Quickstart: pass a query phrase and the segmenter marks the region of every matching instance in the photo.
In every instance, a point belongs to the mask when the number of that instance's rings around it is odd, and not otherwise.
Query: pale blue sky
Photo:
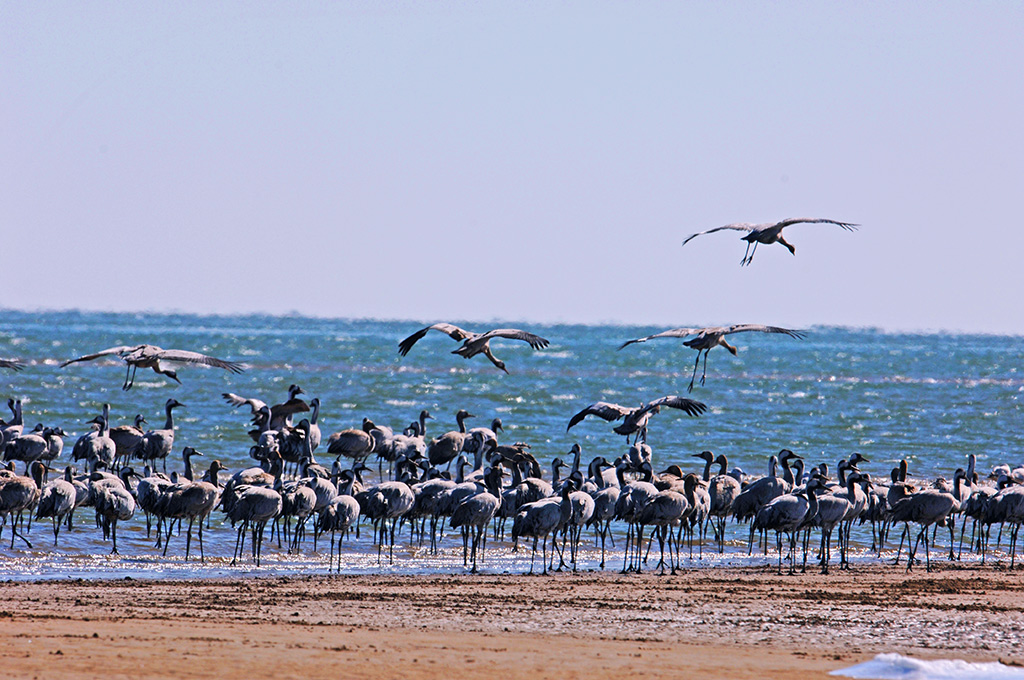
[[[1023,333],[1021,198],[1024,186],[1024,3],[710,3],[547,2],[543,3],[59,3],[0,2],[0,217],[3,234],[3,307],[298,313],[347,317],[649,323],[666,326],[754,321],[801,327],[819,324]],[[797,256],[777,245],[760,247],[751,267],[738,266],[744,247],[738,232],[720,232],[680,245],[688,234],[735,221],[766,222],[792,216],[826,217],[863,224],[855,234],[830,225],[799,225],[786,230]]]

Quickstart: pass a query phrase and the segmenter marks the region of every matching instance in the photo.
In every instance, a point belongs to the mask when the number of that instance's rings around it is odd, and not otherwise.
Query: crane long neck
[[[805,516],[805,522],[809,521],[818,513],[818,503],[817,494],[813,491],[808,492],[808,504],[809,502],[807,513]]]
[[[309,464],[312,465],[317,463],[314,458],[312,440],[309,429],[305,428],[304,448],[304,452]]]
[[[709,456],[706,460],[703,475],[703,481],[710,481],[710,471],[713,461],[713,459]]]
[[[173,429],[173,406],[169,404],[165,407],[166,416],[164,429],[169,430]]]
[[[184,475],[186,479],[190,482],[194,482],[194,475],[193,468],[191,460],[191,455],[187,453],[183,455],[184,463]]]
[[[788,460],[788,456],[783,456],[780,461],[783,469],[783,479],[787,482],[792,485],[794,484],[794,476],[789,464]]]
[[[517,486],[523,483],[523,477],[522,470],[519,464],[517,463],[510,466],[513,476],[513,485]]]
[[[31,474],[37,488],[41,489],[43,485],[43,481],[45,470],[45,466],[40,462],[36,461],[31,466]]]
[[[486,485],[491,494],[497,498],[499,509],[503,501],[502,490],[502,478],[501,467],[497,465],[491,468],[491,473],[486,479]]]
[[[594,460],[591,462],[588,468],[588,474],[600,491],[607,487],[598,458]]]

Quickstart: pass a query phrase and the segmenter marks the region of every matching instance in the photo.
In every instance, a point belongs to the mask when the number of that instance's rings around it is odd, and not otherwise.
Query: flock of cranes
[[[20,402],[10,399],[11,421],[0,421],[0,450],[8,466],[0,472],[0,533],[10,525],[10,548],[31,544],[31,520],[50,520],[55,547],[65,529],[84,530],[74,511],[91,507],[98,528],[118,554],[118,526],[145,514],[146,532],[161,555],[167,555],[174,536],[184,534],[184,560],[191,559],[195,535],[200,560],[205,560],[211,526],[219,537],[228,523],[235,528],[233,561],[244,560],[247,539],[253,562],[260,564],[267,531],[291,552],[328,549],[328,570],[344,569],[343,540],[358,541],[364,524],[381,561],[394,561],[397,547],[406,555],[435,554],[444,549],[446,533],[461,537],[463,566],[475,572],[486,559],[488,542],[499,541],[503,549],[530,547],[530,569],[577,568],[589,539],[603,569],[609,547],[622,550],[622,571],[677,570],[685,550],[691,559],[703,559],[705,550],[736,555],[768,551],[768,538],[775,536],[777,570],[806,570],[810,554],[823,572],[830,569],[836,544],[840,569],[851,568],[851,545],[860,543],[863,560],[870,535],[871,549],[881,560],[892,527],[901,532],[896,559],[912,569],[924,544],[924,562],[929,571],[937,527],[947,527],[950,560],[975,550],[984,562],[1005,526],[1009,561],[1014,566],[1017,537],[1024,515],[1024,469],[999,468],[984,480],[976,469],[974,456],[947,481],[908,481],[906,461],[887,475],[869,475],[863,455],[808,467],[801,456],[787,449],[769,457],[767,474],[755,477],[730,468],[728,458],[706,451],[694,455],[703,465],[692,470],[682,461],[656,471],[652,448],[644,436],[648,416],[667,405],[695,417],[706,411],[702,403],[679,397],[662,397],[634,410],[598,402],[570,418],[570,428],[589,414],[626,421],[615,431],[628,437],[620,455],[611,461],[599,454],[587,462],[579,443],[551,462],[549,475],[526,442],[499,443],[504,427],[497,417],[486,427],[466,427],[473,414],[461,408],[455,415],[456,429],[427,436],[431,414],[424,410],[400,433],[364,418],[361,426],[319,437],[319,398],[306,402],[295,384],[280,405],[225,392],[228,406],[249,406],[253,420],[251,466],[230,471],[217,459],[200,475],[193,462],[204,454],[191,446],[174,447],[174,410],[186,407],[171,397],[164,405],[166,421],[160,429],[141,431],[144,418],[111,428],[109,408],[87,422],[93,426],[70,446],[71,460],[59,470],[65,432],[58,426],[26,432]],[[324,447],[334,460],[326,467],[315,458]],[[820,535],[814,549],[808,548],[812,533]],[[15,462],[24,461],[24,474],[18,474]],[[658,560],[647,558],[656,543]]]
[[[609,543],[622,542],[623,571],[643,571],[655,541],[660,551],[655,569],[676,571],[684,548],[702,558],[705,548],[751,554],[775,534],[778,571],[806,569],[810,552],[823,572],[830,569],[834,534],[842,570],[850,568],[854,526],[870,525],[872,548],[881,559],[890,528],[902,528],[896,562],[907,544],[906,569],[914,567],[922,541],[926,568],[939,525],[949,529],[949,558],[961,558],[967,523],[973,524],[967,548],[986,558],[994,528],[1008,527],[1011,567],[1024,514],[1024,470],[998,469],[987,480],[979,477],[974,457],[948,481],[908,482],[906,461],[886,475],[872,476],[860,467],[868,461],[858,454],[837,462],[833,481],[827,461],[808,468],[801,457],[788,449],[770,457],[767,475],[750,476],[729,467],[727,457],[707,451],[692,455],[703,460],[703,470],[686,471],[682,461],[657,472],[647,434],[651,417],[667,407],[696,418],[708,412],[706,403],[670,394],[632,407],[597,400],[568,419],[567,432],[591,415],[616,424],[612,432],[626,437],[625,448],[610,461],[598,454],[584,467],[579,443],[551,462],[549,478],[527,442],[499,443],[505,426],[495,417],[488,427],[466,427],[473,414],[462,408],[455,413],[456,428],[429,438],[426,409],[402,431],[364,419],[360,425],[320,436],[320,398],[304,401],[301,388],[293,384],[280,404],[227,392],[221,395],[230,407],[249,407],[252,465],[233,471],[214,459],[200,476],[192,462],[204,454],[191,446],[181,447],[181,470],[167,474],[168,459],[176,459],[174,410],[186,406],[171,397],[164,405],[164,427],[149,430],[141,413],[129,423],[112,426],[109,405],[88,422],[93,428],[77,438],[63,471],[54,467],[64,448],[62,427],[41,425],[26,433],[21,401],[10,398],[11,421],[0,420],[0,451],[8,465],[0,473],[0,532],[10,524],[12,550],[19,539],[30,547],[31,520],[50,519],[56,546],[63,526],[72,529],[76,508],[93,507],[97,526],[118,554],[117,525],[144,513],[147,535],[166,556],[174,534],[185,534],[184,560],[190,560],[195,532],[201,560],[205,560],[204,527],[209,531],[216,511],[235,528],[233,562],[243,559],[247,537],[253,561],[260,564],[267,526],[290,553],[307,550],[311,532],[314,552],[330,534],[328,569],[343,570],[342,540],[360,540],[360,526],[368,523],[379,561],[393,561],[398,542],[407,553],[439,553],[446,533],[460,533],[463,565],[475,572],[485,559],[488,539],[518,548],[531,543],[530,572],[534,571],[539,548],[542,570],[578,567],[584,532],[590,529],[604,569]],[[180,383],[172,364],[199,365],[240,373],[244,365],[193,351],[144,345],[116,346],[60,363],[61,367],[111,356],[126,364],[123,391],[132,388],[137,368],[147,368]],[[422,328],[398,343],[402,358],[433,329],[462,344],[451,353],[469,359],[481,353],[505,374],[509,369],[492,353],[491,340],[516,340],[542,351],[550,341],[526,330],[505,328],[476,333],[442,321]],[[692,392],[703,353],[701,385],[705,385],[708,352],[719,345],[736,354],[726,335],[753,331],[802,339],[803,332],[775,326],[740,324],[731,326],[677,328],[624,342],[619,349],[658,338],[677,338],[697,353],[688,390]],[[801,218],[766,224],[731,224],[688,237],[724,230],[746,231],[743,265],[750,264],[758,243],[780,243],[794,253],[781,230],[797,223],[830,223],[852,231],[857,225],[832,220]],[[746,540],[727,534],[729,519],[745,526]],[[23,370],[21,360],[0,360],[0,368]],[[334,459],[328,468],[316,461],[318,449]],[[820,533],[815,552],[809,549],[812,532]],[[24,461],[24,474],[18,474],[14,462]],[[954,532],[960,522],[959,547]]]

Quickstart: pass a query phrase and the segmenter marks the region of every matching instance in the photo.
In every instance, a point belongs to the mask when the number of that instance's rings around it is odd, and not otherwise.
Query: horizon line
[[[149,310],[69,308],[57,308],[41,307],[33,309],[0,306],[0,313],[9,312],[24,314],[108,314],[168,316],[190,316],[200,318],[221,318],[270,317],[286,319],[307,319],[325,321],[373,322],[423,324],[422,319],[395,317],[342,316],[311,313],[294,310],[287,312],[254,311],[242,312],[200,312],[181,309]],[[926,335],[981,335],[997,337],[1024,337],[1024,332],[1011,332],[986,330],[946,328],[893,328],[878,324],[865,325],[820,323],[816,324],[803,324],[802,328],[869,332],[887,334]],[[525,319],[513,319],[497,317],[486,318],[461,317],[454,321],[478,324],[489,324],[497,321],[548,326],[574,326],[597,327],[602,326],[639,328],[668,326],[669,324],[654,322],[638,322],[615,320],[587,321],[549,321]],[[682,324],[698,327],[708,327],[739,322],[733,321],[728,323]],[[746,319],[743,323],[754,323]]]

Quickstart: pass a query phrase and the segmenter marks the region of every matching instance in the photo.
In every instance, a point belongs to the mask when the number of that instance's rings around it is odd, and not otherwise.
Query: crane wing
[[[480,337],[481,341],[496,337],[526,341],[535,350],[547,347],[549,343],[547,339],[529,332],[517,329],[497,329],[486,332]]]
[[[775,226],[781,228],[795,224],[802,223],[826,223],[838,225],[849,231],[856,231],[860,224],[848,223],[822,218],[789,218],[779,221]]]
[[[261,400],[254,398],[245,398],[233,393],[222,393],[222,396],[227,403],[237,408],[247,404],[250,408],[253,415],[256,415],[260,408],[265,407],[266,403]]]
[[[117,355],[121,357],[144,346],[145,345],[138,345],[136,346],[118,346],[105,349],[95,353],[83,356],[63,362],[60,366],[62,368],[73,363],[93,360],[104,356]]]
[[[705,329],[699,328],[678,328],[665,331],[641,338],[630,340],[622,344],[619,348],[620,350],[634,343],[642,343],[652,339],[667,337],[676,338],[681,338],[702,332]]]
[[[758,225],[747,223],[735,223],[711,229],[693,234],[686,238],[683,242],[683,246],[695,237],[724,230],[736,230],[749,232],[756,228]]]
[[[587,415],[595,415],[609,422],[616,420],[631,412],[632,409],[606,402],[597,402],[590,405],[572,417],[567,428],[567,431],[584,419]]]
[[[272,418],[287,416],[302,412],[308,412],[310,409],[309,405],[303,399],[293,398],[284,403],[275,405],[271,407]]]
[[[445,333],[455,340],[460,341],[464,340],[472,335],[472,334],[452,324],[443,322],[439,322],[420,330],[406,338],[399,343],[399,355],[406,356],[416,342],[423,338],[430,330],[436,330]]]
[[[751,331],[779,334],[784,334],[794,338],[801,339],[806,336],[803,332],[785,328],[755,324],[736,324],[725,329],[724,333],[728,334]]]
[[[161,361],[166,361],[190,364],[202,365],[224,369],[236,374],[243,372],[244,368],[242,364],[236,362],[228,361],[188,350],[168,349],[156,353],[156,358]]]
[[[690,416],[698,416],[706,412],[707,407],[704,403],[683,397],[673,395],[669,395],[650,402],[642,407],[642,411],[648,411],[656,407],[663,406],[682,410]]]
[[[21,371],[25,366],[25,364],[19,360],[15,359],[0,359],[0,368],[6,368],[11,369],[15,371]]]

